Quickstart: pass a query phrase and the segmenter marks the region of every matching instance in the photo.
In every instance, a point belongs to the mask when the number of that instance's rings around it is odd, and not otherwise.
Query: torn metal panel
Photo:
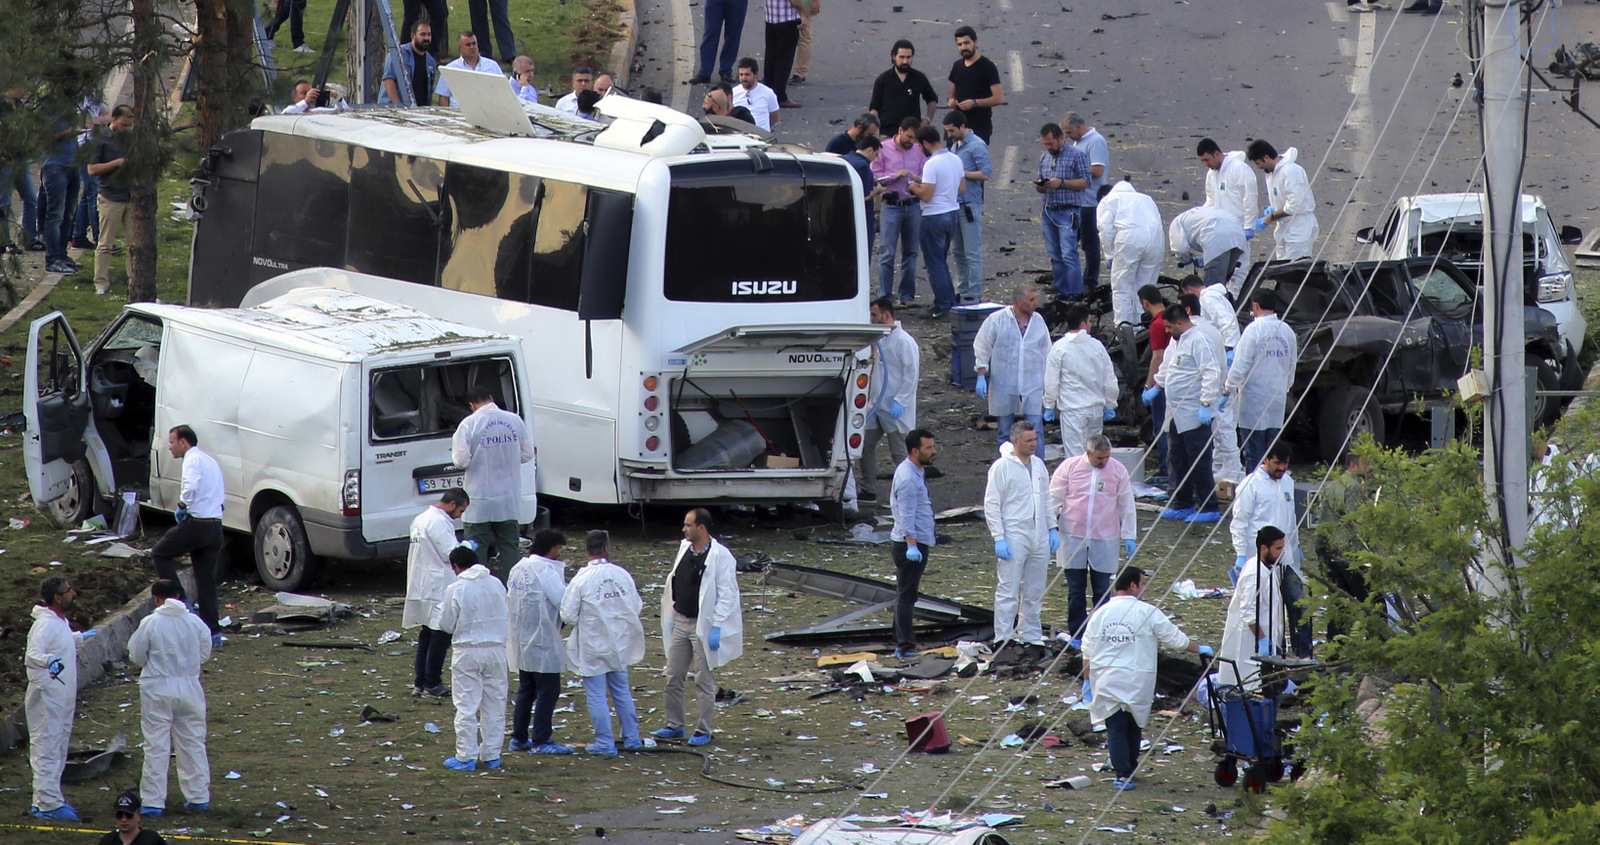
[[[790,564],[773,564],[763,577],[762,583],[861,606],[815,623],[766,635],[766,640],[774,642],[799,642],[812,639],[884,635],[893,632],[888,626],[845,627],[850,623],[876,612],[892,609],[896,600],[896,585],[875,579]],[[993,612],[989,609],[919,594],[913,613],[916,620],[942,627],[978,628],[992,626]]]

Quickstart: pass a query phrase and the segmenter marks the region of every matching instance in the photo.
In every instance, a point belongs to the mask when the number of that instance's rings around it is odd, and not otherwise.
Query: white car
[[[1447,193],[1401,197],[1379,225],[1358,230],[1356,242],[1368,245],[1364,260],[1404,259],[1437,255],[1449,260],[1481,285],[1484,259],[1484,195],[1480,193]],[[1556,318],[1563,341],[1560,381],[1562,389],[1580,389],[1584,375],[1577,363],[1584,341],[1587,324],[1578,306],[1571,265],[1561,246],[1580,243],[1583,232],[1574,226],[1556,226],[1542,197],[1524,194],[1521,201],[1525,279],[1528,293],[1525,301],[1550,311]]]

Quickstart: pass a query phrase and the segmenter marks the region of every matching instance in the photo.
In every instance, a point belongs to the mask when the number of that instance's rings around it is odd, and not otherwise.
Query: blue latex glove
[[[1214,651],[1211,646],[1202,644],[1198,646],[1197,652],[1199,656],[1209,658],[1214,656]]]
[[[1105,408],[1103,412],[1103,421],[1112,421],[1117,415],[1116,410],[1112,408]]]
[[[1141,396],[1142,403],[1147,406],[1152,405],[1155,398],[1160,395],[1162,388],[1159,386],[1151,386],[1142,391]]]
[[[466,547],[476,552],[479,550],[479,545],[477,541],[472,539],[467,539],[462,541],[459,545]]]
[[[897,400],[892,400],[888,410],[892,420],[899,420],[905,414],[905,406]]]
[[[57,678],[61,675],[65,667],[63,661],[58,657],[52,657],[48,662],[47,666],[50,677]]]
[[[1125,538],[1123,541],[1123,548],[1126,556],[1131,558],[1137,552],[1137,544],[1135,540]]]
[[[1048,533],[1050,549],[1050,553],[1054,554],[1059,550],[1061,542],[1059,530],[1055,528],[1051,528]]]
[[[923,562],[923,554],[920,550],[920,546],[909,546],[905,552],[906,559],[912,562]]]
[[[1253,230],[1257,232],[1263,231],[1267,223],[1267,216],[1263,214],[1263,216],[1255,220],[1252,225]]]
[[[1105,269],[1108,271],[1112,269],[1112,259],[1108,258],[1105,263]]]
[[[994,550],[997,557],[1003,560],[1011,560],[1011,550],[1008,541],[1003,538],[994,541]]]
[[[1267,637],[1263,636],[1258,639],[1257,644],[1257,654],[1262,655],[1268,655],[1271,653],[1271,649],[1269,641]]]
[[[82,632],[81,637],[82,641],[87,641],[95,637],[98,633],[98,629],[90,629]]]
[[[1230,579],[1230,583],[1236,586],[1240,575],[1240,571],[1234,568],[1230,568],[1227,572]]]
[[[710,651],[715,652],[719,650],[721,638],[721,626],[713,626],[710,630],[707,642],[707,645]]]
[[[1087,678],[1083,680],[1080,693],[1081,700],[1087,703],[1092,703],[1093,697],[1090,681]]]
[[[988,390],[988,382],[985,374],[977,375],[976,390],[977,395],[981,398],[986,398]]]
[[[1175,265],[1179,268],[1183,268],[1193,261],[1193,256],[1180,256]]]
[[[1219,412],[1226,410],[1226,406],[1231,396],[1231,395],[1224,394],[1220,400],[1218,408]],[[1229,352],[1230,356],[1233,353]],[[1231,366],[1231,360],[1229,362]]]
[[[1252,228],[1244,228],[1244,236],[1247,241],[1253,240],[1256,234],[1256,230]]]
[[[1235,579],[1237,578],[1237,573],[1241,572],[1243,567],[1248,561],[1248,555],[1238,555],[1236,557],[1234,565],[1232,569]]]
[[[1235,355],[1235,350],[1231,349],[1227,349],[1225,355],[1226,362],[1231,367],[1233,363]]]
[[[1208,425],[1212,423],[1214,416],[1212,409],[1207,406],[1201,406],[1197,412],[1197,419],[1200,425]]]
[[[1270,216],[1275,213],[1275,209],[1269,204],[1263,211],[1263,219]]]
[[[190,516],[188,508],[186,506],[180,505],[175,512],[175,520],[179,523],[186,521]]]
[[[1057,416],[1055,408],[1045,408],[1043,411],[1043,420],[1047,422],[1055,421]]]

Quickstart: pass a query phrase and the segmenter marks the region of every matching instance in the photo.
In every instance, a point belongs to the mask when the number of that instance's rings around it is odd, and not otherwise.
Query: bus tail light
[[[858,433],[854,433],[850,435],[849,442],[850,449],[860,449],[862,444],[862,436]]]
[[[345,472],[342,488],[342,511],[344,516],[359,516],[361,512],[361,482],[359,469],[350,469]]]
[[[854,429],[860,429],[864,427],[865,417],[861,414],[854,414],[851,419],[851,427]]]
[[[870,377],[868,373],[859,373],[856,378],[856,386],[860,389],[866,389],[869,385],[870,381]]]
[[[654,392],[659,385],[659,378],[654,375],[649,375],[643,381],[643,387],[648,392]]]
[[[648,411],[654,412],[659,406],[659,397],[650,394],[644,401],[644,408]]]
[[[654,452],[658,450],[660,446],[660,437],[652,435],[645,442],[646,451]]]
[[[866,404],[866,395],[858,393],[854,398],[853,403],[857,409],[863,409]]]

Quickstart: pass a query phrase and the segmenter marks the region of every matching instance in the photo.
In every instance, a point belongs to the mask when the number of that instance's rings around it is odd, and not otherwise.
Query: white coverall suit
[[[25,696],[25,711],[29,732],[29,758],[34,780],[33,806],[45,812],[57,809],[66,804],[61,782],[73,723],[78,686],[77,647],[82,641],[82,633],[72,631],[67,620],[49,608],[37,605],[32,608],[33,623],[27,638],[25,661],[28,674],[28,684]],[[57,678],[50,677],[49,664],[53,657],[62,660],[63,669]]]
[[[1042,460],[1035,454],[1025,463],[1016,456],[1012,444],[1008,442],[1001,447],[1001,457],[992,464],[988,474],[984,510],[987,527],[994,540],[1006,540],[1010,547],[1010,559],[997,559],[997,579],[994,610],[994,629],[996,642],[1012,638],[1025,643],[1043,643],[1041,615],[1050,557],[1049,530],[1054,527],[1049,492],[1050,475]]]
[[[861,455],[852,478],[859,489],[877,493],[877,446],[886,437],[894,466],[906,457],[904,436],[917,426],[917,396],[920,373],[920,351],[917,342],[898,321],[889,333],[870,347],[864,348],[857,358],[864,354],[872,358],[869,386],[868,413],[865,421]],[[904,410],[897,420],[891,411],[897,401]]]
[[[536,475],[536,466],[522,467],[535,459],[534,437],[521,416],[501,409],[491,401],[476,410],[461,422],[453,436],[451,458],[454,465],[465,468],[464,487],[471,500],[463,519],[465,523],[531,522],[535,513],[523,513],[524,476],[531,481]]]
[[[1314,242],[1319,233],[1315,201],[1306,172],[1297,162],[1298,148],[1290,147],[1280,157],[1272,172],[1267,174],[1267,187],[1268,201],[1275,212],[1287,212],[1290,216],[1274,224],[1275,249],[1272,258],[1278,262],[1312,257]]]
[[[1049,330],[1043,318],[1036,312],[1030,315],[1025,335],[1017,322],[1015,306],[1008,306],[989,315],[979,329],[973,343],[975,368],[987,368],[989,414],[997,417],[1040,416],[1043,410],[1044,371],[1051,344]],[[1009,438],[1009,431],[1000,431],[1001,439]]]
[[[1235,556],[1253,557],[1256,552],[1256,536],[1260,529],[1269,525],[1277,528],[1285,533],[1285,545],[1280,565],[1286,564],[1304,581],[1298,535],[1298,520],[1294,498],[1294,480],[1290,472],[1285,471],[1280,479],[1275,480],[1259,465],[1239,484],[1235,495],[1230,533]]]
[[[1201,255],[1195,270],[1205,277],[1205,267],[1235,249],[1240,250],[1241,263],[1249,244],[1242,229],[1230,213],[1211,206],[1198,206],[1179,213],[1168,227],[1169,247],[1181,260],[1190,258],[1195,252]],[[1234,268],[1227,268],[1219,280],[1226,281]]]
[[[200,682],[201,665],[212,656],[212,640],[209,628],[178,599],[169,598],[143,619],[128,643],[129,660],[143,667],[139,682],[145,757],[139,793],[142,807],[166,808],[167,791],[170,753],[176,749],[180,790],[189,804],[209,804],[210,771],[206,748],[207,710],[205,694]]]
[[[1231,598],[1222,642],[1218,656],[1234,663],[1219,662],[1219,673],[1222,684],[1240,686],[1253,690],[1259,686],[1260,667],[1249,658],[1257,653],[1258,639],[1248,626],[1254,622],[1267,640],[1272,654],[1283,654],[1287,627],[1281,589],[1281,566],[1263,566],[1253,555],[1243,568]]]
[[[447,587],[440,605],[438,629],[452,635],[452,697],[456,710],[454,725],[456,733],[455,759],[462,762],[500,760],[503,746],[508,690],[507,642],[509,638],[507,593],[503,584],[480,563],[465,570]]]
[[[1298,358],[1298,342],[1293,330],[1274,313],[1264,311],[1245,328],[1235,349],[1235,359],[1225,383],[1224,393],[1233,397],[1229,406],[1237,405],[1237,418],[1240,428],[1248,431],[1282,429],[1284,422],[1287,395],[1292,385]]]
[[[1205,206],[1215,207],[1234,215],[1241,230],[1252,226],[1258,215],[1258,183],[1255,170],[1246,159],[1244,151],[1236,150],[1225,153],[1222,165],[1216,170],[1207,169],[1205,180]],[[1250,265],[1250,250],[1247,242],[1242,262],[1227,282],[1229,291],[1236,295],[1240,292]]]
[[[1243,475],[1237,432],[1236,409],[1233,402],[1229,402],[1215,413],[1213,423],[1213,450],[1212,459],[1214,480],[1237,483]],[[1215,326],[1202,319],[1196,319],[1192,330],[1200,332],[1210,343],[1221,366],[1219,389],[1224,385],[1231,370],[1227,363],[1224,341]],[[1214,410],[1223,403],[1219,402],[1213,405]]]
[[[1116,410],[1119,391],[1117,378],[1110,358],[1102,343],[1087,331],[1075,330],[1067,333],[1052,346],[1047,359],[1044,380],[1044,407],[1056,409],[1061,431],[1061,441],[1068,455],[1080,453],[1085,449],[1089,437],[1103,432],[1104,410]]]
[[[1102,252],[1111,261],[1110,276],[1115,322],[1138,325],[1142,311],[1138,303],[1137,292],[1140,286],[1157,283],[1163,258],[1162,225],[1159,210],[1153,198],[1134,189],[1130,182],[1117,182],[1097,207],[1097,221]]]

